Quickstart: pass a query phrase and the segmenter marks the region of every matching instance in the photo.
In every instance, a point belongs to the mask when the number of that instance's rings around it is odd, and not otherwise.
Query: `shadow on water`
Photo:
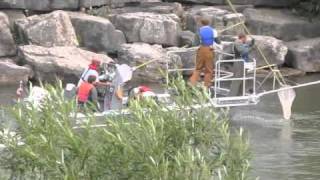
[[[245,107],[232,109],[231,113],[232,123],[233,127],[242,127],[248,132],[253,153],[253,158],[252,165],[253,169],[252,173],[254,177],[258,176],[262,180],[288,179],[292,180],[311,179],[320,180],[320,91],[320,85],[302,88],[296,90],[297,96],[292,108],[293,114],[291,121],[283,120],[280,103],[276,94],[264,97],[258,105],[254,107]],[[310,76],[299,79],[294,79],[300,83],[308,82],[320,79],[319,75],[314,76]]]
[[[302,88],[296,90],[297,96],[293,106],[293,115],[292,120],[288,121],[283,119],[280,104],[276,94],[264,97],[258,105],[249,107],[233,108],[230,113],[232,126],[237,128],[242,126],[248,133],[253,153],[252,168],[252,177],[258,177],[262,180],[283,180],[320,179],[320,85]],[[15,95],[15,91],[16,87],[0,87],[0,105],[10,104]],[[314,81],[320,79],[320,75],[314,75],[292,80],[300,83]]]

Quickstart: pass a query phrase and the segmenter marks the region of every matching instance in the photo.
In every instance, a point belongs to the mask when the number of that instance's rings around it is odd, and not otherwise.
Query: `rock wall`
[[[0,0],[0,49],[0,69],[8,68],[0,78],[0,83],[18,83],[18,79],[25,80],[29,78],[53,81],[57,77],[69,82],[77,80],[81,72],[88,64],[92,58],[98,57],[106,61],[111,61],[111,55],[117,63],[124,63],[134,66],[150,60],[155,60],[155,62],[136,72],[134,76],[135,81],[152,82],[159,82],[163,78],[159,70],[165,70],[167,61],[173,67],[193,68],[199,39],[197,34],[200,26],[199,21],[202,17],[208,19],[213,27],[218,30],[220,36],[223,40],[224,51],[231,51],[236,35],[246,32],[242,25],[229,28],[243,21],[252,33],[259,47],[270,61],[269,63],[281,66],[287,65],[308,72],[319,72],[319,53],[320,21],[315,20],[311,22],[306,18],[299,16],[287,8],[294,4],[298,0],[233,0],[235,7],[243,13],[233,13],[226,0],[162,0],[110,0]],[[255,47],[250,56],[257,58],[259,66],[266,64]],[[9,78],[14,72],[19,72],[16,78]],[[28,64],[28,68],[23,66]]]

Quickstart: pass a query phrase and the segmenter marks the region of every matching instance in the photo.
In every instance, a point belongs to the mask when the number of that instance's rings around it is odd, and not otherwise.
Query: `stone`
[[[134,42],[143,42],[151,44],[160,44],[166,46],[178,46],[179,44],[178,37],[179,39],[179,34],[181,30],[179,22],[179,18],[174,14],[164,14],[148,13],[139,12],[135,13],[128,13],[116,15],[111,19],[116,28],[120,30],[125,34],[127,41],[131,43]]]
[[[179,38],[180,46],[192,47],[193,46],[199,45],[199,39],[196,34],[190,31],[183,31],[179,34]]]
[[[16,46],[12,35],[10,29],[9,20],[6,14],[0,12],[0,57],[8,56],[12,56],[16,54]]]
[[[107,19],[99,17],[93,16],[88,15],[80,13],[69,13],[72,23],[76,32],[76,34],[79,40],[80,45],[89,49],[96,52],[100,52],[101,51],[109,53],[115,53],[119,49],[120,45],[126,43],[125,35],[120,31],[115,29],[112,23]]]
[[[298,2],[300,1],[298,0],[255,0],[254,5],[258,7],[288,7],[293,5]]]
[[[76,83],[84,69],[88,66],[93,58],[97,58],[103,62],[107,63],[112,61],[112,59],[106,55],[102,54],[98,54],[75,47],[70,46],[68,47],[58,46],[50,48],[40,46],[30,45],[27,45],[18,47],[18,54],[21,64],[27,64],[31,66],[33,70],[35,75],[34,79],[50,82],[55,82],[56,78],[62,79],[64,83]]]
[[[69,16],[67,12],[61,11],[55,11],[49,14],[39,15],[34,15],[29,17],[25,19],[20,19],[15,22],[15,26],[17,30],[18,34],[18,38],[21,43],[30,44],[48,47],[59,46],[77,46],[78,44],[77,38]]]
[[[286,41],[290,41],[308,38],[316,37],[320,36],[320,20],[315,20],[312,22],[308,21],[307,18],[302,17],[294,15],[290,10],[286,10],[284,9],[280,10],[274,9],[250,9],[245,9],[244,14],[246,18],[246,23],[252,34],[260,35],[273,36],[279,39]]]
[[[172,47],[166,49],[170,54],[174,54],[180,57],[182,64],[182,68],[187,70],[183,71],[183,75],[191,75],[195,66],[196,59],[196,55],[198,47],[184,48]]]
[[[26,9],[38,11],[47,11],[61,9],[78,9],[79,4],[79,0],[4,0],[0,1],[0,8],[4,8],[21,9]]]
[[[184,14],[184,10],[181,4],[179,3],[172,3],[158,2],[154,2],[152,3],[141,3],[140,5],[136,6],[127,6],[122,8],[118,8],[110,9],[108,13],[112,15],[119,14],[127,13],[146,12],[150,12],[162,14],[175,14],[180,17]]]
[[[170,68],[181,68],[182,66],[180,57],[176,55],[172,54],[167,54],[166,50],[159,45],[151,45],[143,43],[136,43],[132,44],[123,44],[118,52],[118,63],[123,64],[123,63],[127,64],[132,67],[138,66],[142,64],[148,62],[152,62],[136,70],[133,75],[133,81],[148,83],[158,83],[164,79],[164,75],[160,72],[162,71],[165,73],[167,69],[167,62]]]
[[[306,72],[320,72],[320,38],[315,38],[311,39],[302,40],[287,42],[286,45],[287,45],[289,50],[288,54],[286,58],[286,64],[294,68],[302,70]]]
[[[0,58],[0,72],[1,70],[0,77],[0,85],[18,85],[20,81],[27,82],[30,77],[31,77],[32,73],[31,69],[30,69],[26,67],[16,65],[11,59],[7,58]]]
[[[22,19],[26,18],[26,17],[23,11],[21,10],[0,10],[7,15],[9,20],[10,28],[11,29],[13,30],[14,24],[14,22],[18,19]]]
[[[245,21],[243,14],[239,13],[235,14],[230,12],[229,11],[217,8],[208,6],[196,6],[189,9],[186,13],[186,29],[196,33],[199,29],[201,27],[200,20],[203,18],[207,19],[210,21],[210,25],[214,27],[219,33],[221,35],[233,35],[241,33],[245,32],[244,31],[243,26],[240,25],[233,28],[229,27],[240,23]],[[227,30],[226,29],[226,28],[231,28]]]
[[[196,4],[213,5],[223,5],[227,4],[227,1],[225,0],[166,0],[169,2],[176,2],[191,4],[189,3]],[[233,4],[238,5],[236,4],[244,5],[248,4],[252,4],[256,1],[254,0],[231,0]]]
[[[110,5],[110,0],[79,0],[80,7],[84,7],[88,8],[90,7],[99,6]]]
[[[161,0],[111,0],[111,2],[110,3],[113,8],[119,7],[123,7],[133,5],[140,5],[141,3],[150,2],[161,2]]]

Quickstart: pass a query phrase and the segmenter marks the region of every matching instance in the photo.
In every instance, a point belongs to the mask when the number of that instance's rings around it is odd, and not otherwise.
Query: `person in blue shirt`
[[[191,77],[190,76],[190,81],[191,85],[196,85],[200,77],[201,72],[204,70],[204,85],[208,88],[210,88],[212,82],[214,65],[214,60],[215,54],[213,46],[217,41],[218,34],[216,30],[208,25],[211,23],[206,19],[201,19],[201,24],[202,26],[199,30],[200,44],[201,42],[199,49],[197,50],[196,61],[196,66],[194,71]]]

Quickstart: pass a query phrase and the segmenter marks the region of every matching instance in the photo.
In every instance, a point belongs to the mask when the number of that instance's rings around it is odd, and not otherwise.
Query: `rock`
[[[22,43],[38,45],[47,47],[58,46],[77,46],[78,44],[77,38],[69,16],[66,12],[60,11],[55,11],[49,14],[31,16],[25,19],[20,19],[15,22],[15,26],[17,27],[18,37]]]
[[[145,66],[138,69],[134,73],[133,81],[140,81],[146,83],[146,82],[151,83],[159,83],[164,77],[160,70],[166,73],[166,66],[168,61],[169,67],[172,68],[176,67],[179,68],[182,66],[179,56],[172,54],[167,54],[165,49],[164,49],[159,45],[151,45],[143,43],[135,43],[133,44],[123,44],[118,52],[118,63],[123,64],[123,63],[127,64],[132,67],[137,66],[150,61],[155,61],[150,63]]]
[[[150,2],[161,2],[161,0],[111,0],[110,3],[113,8],[118,7],[123,7],[133,5],[140,5],[141,3]]]
[[[262,56],[261,56],[257,47],[258,46],[264,54],[270,64],[274,64],[281,65],[285,63],[285,59],[288,52],[288,48],[284,43],[284,42],[280,40],[273,37],[267,36],[258,36],[254,35],[256,36],[252,36],[255,40],[256,44],[250,53],[250,57],[255,58],[257,62],[257,66],[263,66],[267,65]],[[233,43],[236,38],[237,37],[234,37],[232,42],[223,42],[224,46],[224,52],[231,53],[232,55],[233,51],[233,47],[234,45]],[[223,57],[226,58],[226,56]]]
[[[61,9],[78,9],[79,5],[79,0],[33,0],[3,0],[1,1],[0,2],[0,8],[4,8],[21,9],[26,9],[38,11],[47,11]]]
[[[162,14],[175,14],[180,17],[183,15],[184,11],[182,5],[179,3],[171,3],[159,2],[155,2],[153,3],[141,3],[140,5],[136,6],[129,6],[121,8],[110,9],[108,13],[109,14],[113,15],[116,14],[131,13],[142,12],[150,12]]]
[[[190,3],[194,4],[198,4],[213,5],[224,5],[228,3],[224,0],[166,0],[169,2],[178,2],[190,4]],[[238,4],[242,5],[249,4],[253,4],[255,0],[231,0],[233,4]]]
[[[299,40],[297,39],[317,37],[320,36],[320,21],[316,21],[312,22],[309,21],[305,18],[294,15],[288,10],[264,9],[247,9],[243,12],[246,18],[246,22],[252,34],[271,36],[273,36],[279,39],[286,41]]]
[[[115,28],[109,20],[104,18],[93,16],[88,15],[80,13],[69,13],[71,20],[79,40],[80,45],[96,52],[100,52],[101,51],[109,53],[115,53],[119,49],[120,45],[125,43],[126,41],[124,34],[120,31],[115,29]]]
[[[293,5],[298,2],[300,1],[298,0],[255,0],[254,5],[257,6],[262,7],[260,6],[265,7],[288,7]]]
[[[128,13],[116,15],[112,20],[117,29],[121,30],[125,34],[127,41],[131,43],[134,42],[143,42],[151,44],[159,44],[167,46],[178,46],[178,37],[181,30],[179,23],[179,18],[174,14],[163,14],[147,13],[140,12],[136,13]]]
[[[284,43],[284,42],[273,37],[263,36],[252,36],[256,41],[256,45],[251,54],[252,57],[256,58],[257,62],[257,66],[262,66],[267,65],[263,58],[256,47],[257,46],[259,47],[266,57],[270,64],[274,64],[281,65],[285,63],[285,58],[287,54],[288,50],[287,46]]]
[[[17,19],[21,19],[26,18],[26,17],[22,10],[0,10],[7,15],[9,19],[10,29],[13,29],[14,23]]]
[[[2,58],[0,60],[0,72],[1,70],[0,77],[0,85],[15,85],[19,84],[20,81],[24,81],[24,82],[28,81],[29,77],[30,77],[32,72],[31,69],[30,69],[26,67],[16,65],[11,59],[5,58],[6,59]]]
[[[0,12],[0,57],[8,56],[12,56],[16,54],[16,46],[12,35],[10,29],[8,17],[4,13]]]
[[[80,0],[79,5],[80,3],[80,7],[85,7],[89,8],[87,7],[101,6],[106,5],[110,5],[110,0]]]
[[[209,20],[210,21],[210,25],[217,29],[219,31],[224,30],[227,28],[240,22],[244,22],[245,20],[244,16],[240,13],[236,14],[230,12],[226,10],[220,9],[214,7],[204,6],[196,6],[187,11],[186,16],[186,28],[189,30],[193,32],[198,32],[198,31],[201,26],[200,22],[201,18],[205,18]],[[237,34],[242,33],[244,32],[243,27],[239,25],[239,26],[230,29],[226,31],[221,32],[218,34],[228,35],[232,34],[233,35]]]
[[[192,47],[193,46],[199,45],[200,41],[199,43],[199,38],[196,37],[198,36],[194,33],[190,31],[183,31],[179,34],[179,38],[180,46]]]
[[[179,56],[181,60],[182,64],[182,68],[185,69],[191,69],[189,70],[183,71],[183,74],[186,75],[191,75],[195,66],[196,59],[196,55],[198,47],[185,48],[171,47],[172,48],[167,48],[168,53],[174,54]]]
[[[61,79],[66,83],[70,82],[74,83],[78,81],[80,76],[82,72],[90,63],[92,58],[97,58],[104,62],[109,62],[113,60],[106,55],[93,53],[89,51],[86,51],[76,47],[65,47],[59,46],[50,48],[32,45],[27,45],[18,47],[18,55],[20,59],[20,63],[27,64],[31,66],[35,74],[35,79],[39,79],[45,81],[51,82],[55,82],[56,78],[57,77]]]
[[[290,66],[294,68],[302,70],[306,72],[320,72],[320,38],[314,38],[312,39],[303,40],[297,41],[287,42],[286,44],[288,47],[289,51],[286,59],[286,63]]]

